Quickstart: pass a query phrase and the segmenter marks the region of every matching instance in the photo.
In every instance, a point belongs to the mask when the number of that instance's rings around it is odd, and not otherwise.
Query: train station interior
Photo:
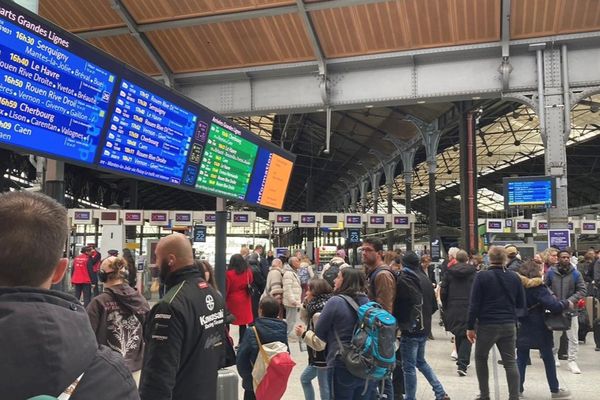
[[[190,236],[196,257],[214,264],[218,282],[224,286],[226,264],[232,255],[260,245],[276,254],[300,250],[320,271],[341,248],[352,267],[361,268],[361,239],[380,238],[386,250],[431,255],[436,266],[448,259],[448,249],[456,246],[472,254],[485,254],[491,245],[515,245],[525,260],[553,245],[569,248],[575,258],[600,247],[600,61],[600,2],[595,0],[176,0],[1,0],[0,21],[0,121],[0,192],[25,190],[45,193],[68,208],[71,228],[65,254],[72,259],[90,242],[103,251],[130,248],[139,264],[141,289],[154,303],[159,298],[150,292],[156,242],[174,231]],[[427,357],[452,399],[474,398],[478,391],[475,371],[459,378],[450,357],[452,335],[439,326],[437,313]],[[581,375],[558,369],[558,380],[569,388],[575,400],[591,400],[599,397],[594,378],[600,371],[591,333],[579,346]],[[156,143],[140,127],[141,144],[120,143],[142,118],[125,123],[129,103],[139,95],[146,100],[162,134],[177,136],[165,153],[139,153]],[[77,100],[46,108],[54,89],[71,83],[57,72],[34,78],[36,62],[83,80]],[[548,399],[543,364],[533,351],[525,399]],[[289,343],[296,364],[283,399],[304,399],[299,378],[308,358],[299,343]],[[73,104],[73,121],[76,111],[98,113],[82,131],[56,114]],[[503,368],[494,361],[495,400],[508,396]],[[548,198],[535,191],[517,195],[511,191],[544,181],[548,184]],[[87,98],[85,88],[104,78],[104,97]],[[418,400],[434,399],[423,377],[419,376]],[[26,31],[12,40],[11,29]],[[30,77],[16,68],[31,68]],[[61,289],[71,290],[67,279]]]

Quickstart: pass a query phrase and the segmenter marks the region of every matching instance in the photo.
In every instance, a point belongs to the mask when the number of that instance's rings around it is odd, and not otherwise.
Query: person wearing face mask
[[[128,276],[127,261],[122,257],[110,256],[103,261],[98,272],[98,280],[104,284],[104,290],[100,295],[93,298],[87,308],[87,312],[98,343],[109,347],[123,357],[127,366],[132,373],[136,383],[139,383],[144,348],[143,331],[146,316],[150,309],[147,300],[127,283]]]
[[[222,296],[206,282],[205,276],[194,264],[192,247],[188,238],[184,234],[175,233],[160,239],[155,251],[161,279],[165,282],[167,293],[150,311],[144,334],[146,344],[140,383],[140,396],[142,400],[213,400],[217,398],[217,376],[219,367],[224,359],[226,339],[224,326],[225,316],[225,308]]]

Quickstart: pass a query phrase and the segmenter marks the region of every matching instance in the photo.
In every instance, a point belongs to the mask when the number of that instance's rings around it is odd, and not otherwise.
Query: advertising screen
[[[507,209],[519,207],[548,208],[556,204],[556,200],[555,179],[548,176],[542,176],[540,177],[530,177],[508,178],[504,178],[504,188],[505,208]]]
[[[210,110],[149,78],[49,22],[12,3],[0,0],[0,146],[59,159],[85,166],[175,187],[233,199],[274,209],[282,208],[295,159],[294,155],[234,124]]]

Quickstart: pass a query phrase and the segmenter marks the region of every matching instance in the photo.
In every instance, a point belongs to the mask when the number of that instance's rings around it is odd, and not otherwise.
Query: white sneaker
[[[554,393],[551,394],[551,399],[553,400],[557,399],[564,400],[570,400],[571,398],[571,392],[567,389],[560,388],[558,392]]]
[[[457,361],[458,359],[458,355],[456,350],[453,350],[450,357],[453,361]]]
[[[580,369],[575,361],[570,361],[568,364],[568,369],[574,374],[581,374],[581,370]]]
[[[560,366],[560,362],[557,356],[555,356],[555,364],[556,368],[559,368]]]

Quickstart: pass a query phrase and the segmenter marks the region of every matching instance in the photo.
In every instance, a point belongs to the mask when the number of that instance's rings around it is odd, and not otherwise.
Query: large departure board
[[[239,199],[244,200],[252,173],[258,146],[237,134],[233,130],[229,130],[213,122],[210,128],[196,184],[197,188],[221,195],[231,193]]]
[[[126,80],[122,80],[118,92],[113,114],[109,124],[107,138],[100,158],[99,165],[124,172],[131,172],[141,176],[175,184],[180,184],[197,118],[194,114],[166,100],[151,93],[145,89]]]
[[[219,196],[277,209],[282,207],[296,157],[124,64],[51,23],[11,2],[0,0],[0,146],[59,159],[85,166],[175,187]]]
[[[107,112],[110,97],[116,78],[114,74],[80,57],[68,50],[71,46],[70,40],[61,37],[53,29],[45,29],[29,18],[4,8],[0,12],[3,17],[0,21],[0,142],[26,148],[43,147],[44,152],[62,158],[91,164],[94,159]],[[38,34],[31,33],[30,29],[34,29]]]

